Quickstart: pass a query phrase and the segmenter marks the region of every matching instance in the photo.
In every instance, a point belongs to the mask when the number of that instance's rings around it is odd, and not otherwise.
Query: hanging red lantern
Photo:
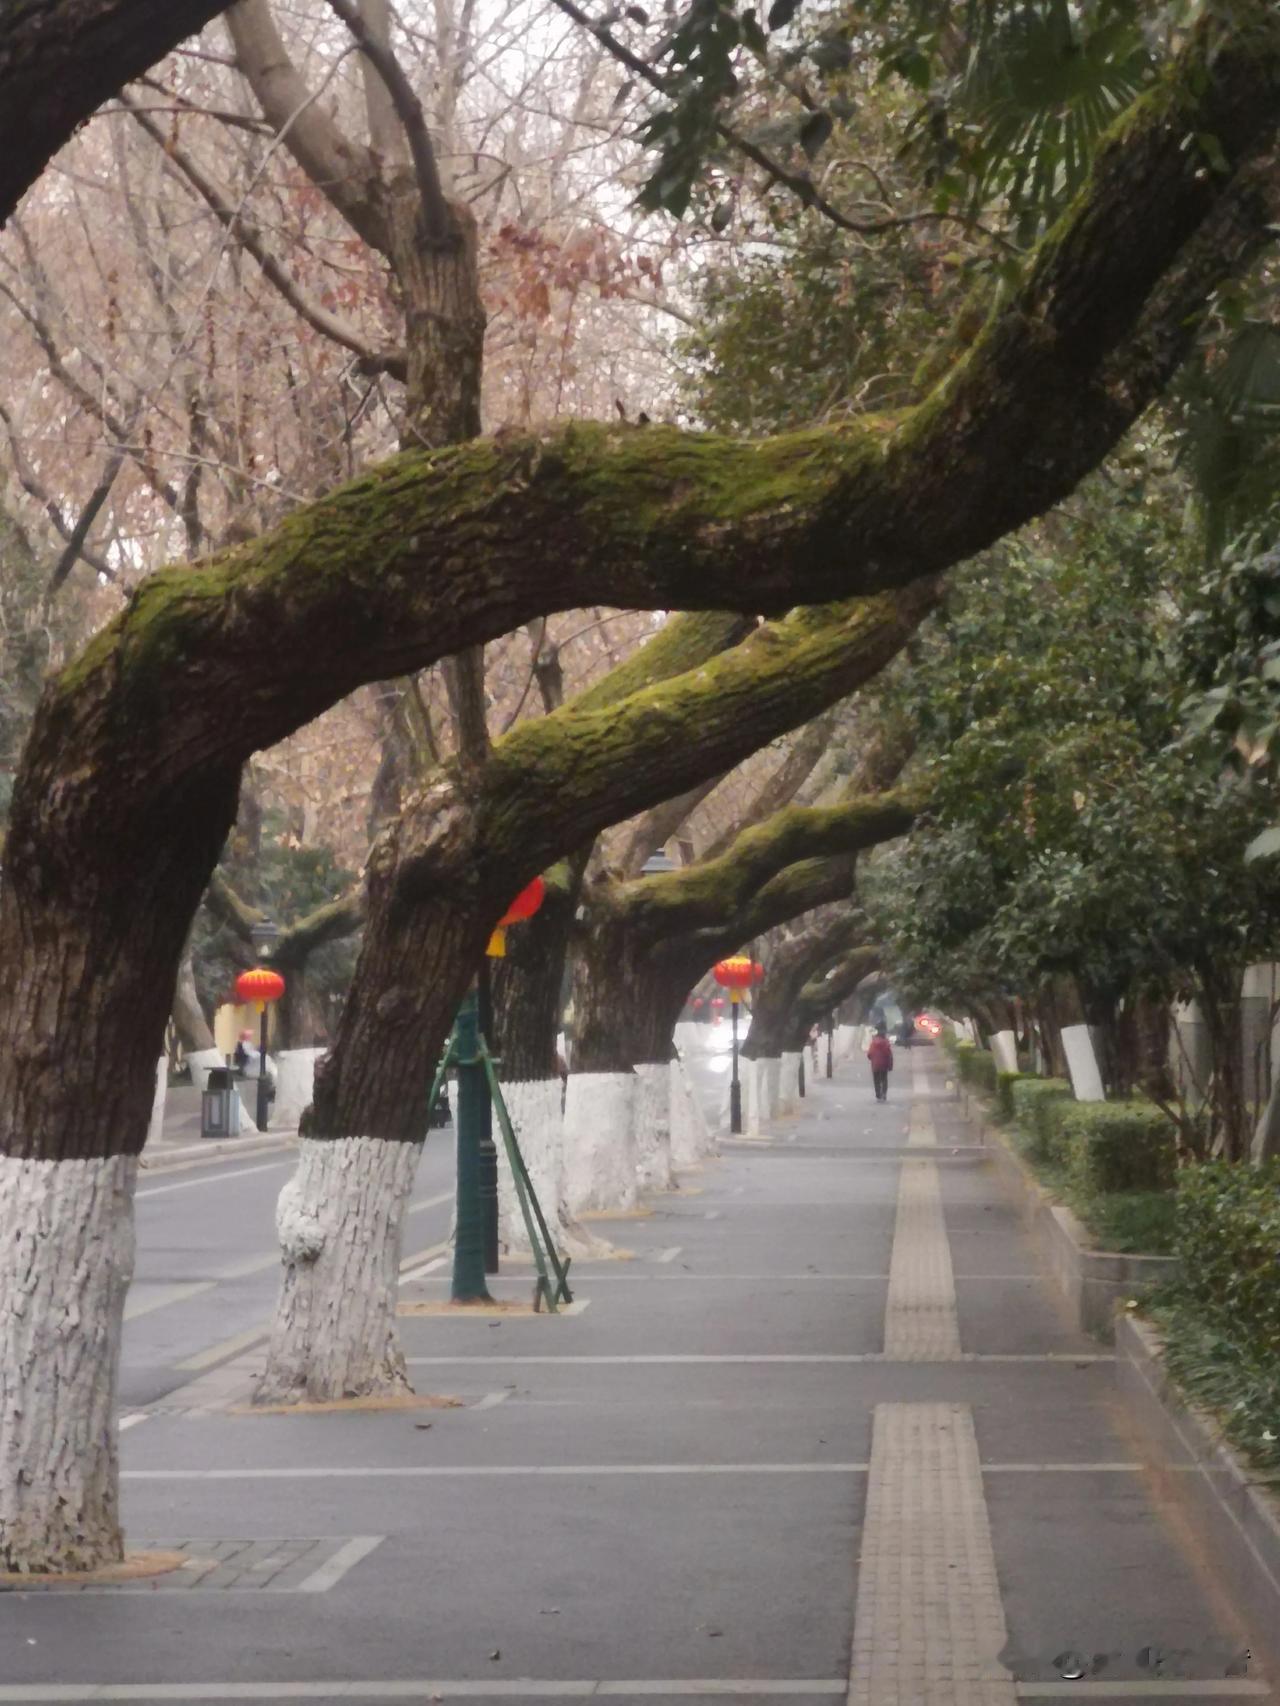
[[[280,999],[285,992],[285,980],[279,973],[267,967],[257,966],[239,974],[236,979],[234,987],[237,1002],[243,1005],[252,1004],[256,1011],[261,1013],[266,1005]]]
[[[764,981],[765,970],[763,966],[759,961],[753,962],[752,977],[753,985],[759,985]]]
[[[691,1004],[694,1011],[699,1011],[704,1005],[704,999],[701,997],[694,997]]]
[[[507,925],[527,920],[539,910],[545,897],[545,884],[541,876],[537,876],[520,892],[499,921],[491,936],[487,948],[487,954],[491,957],[503,957],[505,953],[505,933]]]
[[[730,1000],[735,1005],[741,1001],[743,992],[760,980],[756,975],[756,962],[745,956],[734,956],[717,963],[714,968],[714,976],[718,985],[729,990]]]

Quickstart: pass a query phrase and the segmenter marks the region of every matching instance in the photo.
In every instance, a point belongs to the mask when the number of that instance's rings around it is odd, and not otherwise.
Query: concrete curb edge
[[[1178,1485],[1190,1502],[1226,1578],[1225,1586],[1248,1624],[1268,1642],[1267,1664],[1280,1667],[1280,1495],[1258,1479],[1222,1436],[1213,1416],[1188,1402],[1177,1389],[1164,1364],[1161,1336],[1151,1324],[1126,1314],[1116,1324],[1116,1379],[1144,1430],[1161,1447],[1162,1459],[1180,1471]]]

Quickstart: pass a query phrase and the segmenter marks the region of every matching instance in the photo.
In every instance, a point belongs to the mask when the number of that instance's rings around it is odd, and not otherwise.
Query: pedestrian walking
[[[878,1026],[867,1050],[867,1055],[871,1069],[876,1101],[886,1101],[889,1075],[893,1068],[893,1050],[884,1023]]]

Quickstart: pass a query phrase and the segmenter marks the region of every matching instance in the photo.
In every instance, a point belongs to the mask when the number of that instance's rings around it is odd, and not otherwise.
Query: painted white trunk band
[[[133,1195],[138,1161],[129,1155],[106,1158],[58,1161],[0,1157],[0,1491],[0,1568],[47,1570],[96,1566],[119,1557],[116,1396],[124,1304],[134,1262]]]
[[[301,1139],[296,1172],[280,1192],[275,1219],[283,1257],[282,1283],[258,1398],[286,1402],[301,1397],[322,1401],[402,1389],[407,1383],[395,1316],[404,1211],[415,1180],[421,1145],[350,1136],[328,1140]]]
[[[1007,1640],[971,1411],[966,1406],[930,1403],[876,1405],[866,1507],[861,1537],[848,1706],[884,1706],[890,1702],[928,1702],[930,1706],[1014,1706],[1015,1683],[998,1658]]]
[[[638,1203],[634,1125],[637,1082],[634,1072],[619,1073],[571,1073],[567,1089],[564,1120],[565,1195],[572,1215],[612,1210],[629,1211]]]
[[[636,1153],[637,1187],[640,1192],[668,1192],[676,1188],[671,1155],[671,1075],[669,1062],[638,1064],[635,1069],[636,1082],[634,1127]]]

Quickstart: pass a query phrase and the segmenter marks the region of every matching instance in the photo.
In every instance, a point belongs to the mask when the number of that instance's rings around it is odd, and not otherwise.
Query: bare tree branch
[[[231,237],[240,241],[284,300],[308,324],[321,335],[356,354],[363,374],[386,372],[403,381],[406,371],[404,351],[379,351],[346,322],[311,298],[299,285],[264,240],[248,214],[234,206],[190,152],[152,121],[144,108],[123,92],[118,100],[157,146],[177,176],[198,194]]]
[[[290,58],[266,0],[239,0],[226,11],[226,24],[236,55],[236,64],[248,82],[264,114],[294,158],[339,213],[365,241],[385,256],[388,247],[385,188],[377,159],[370,150],[349,140],[334,120],[318,107],[310,90]]]
[[[364,55],[373,65],[385,84],[408,141],[422,203],[425,239],[435,245],[454,241],[454,223],[441,181],[434,149],[421,105],[394,53],[370,31],[362,15],[349,0],[329,0],[330,7],[346,25]]]

